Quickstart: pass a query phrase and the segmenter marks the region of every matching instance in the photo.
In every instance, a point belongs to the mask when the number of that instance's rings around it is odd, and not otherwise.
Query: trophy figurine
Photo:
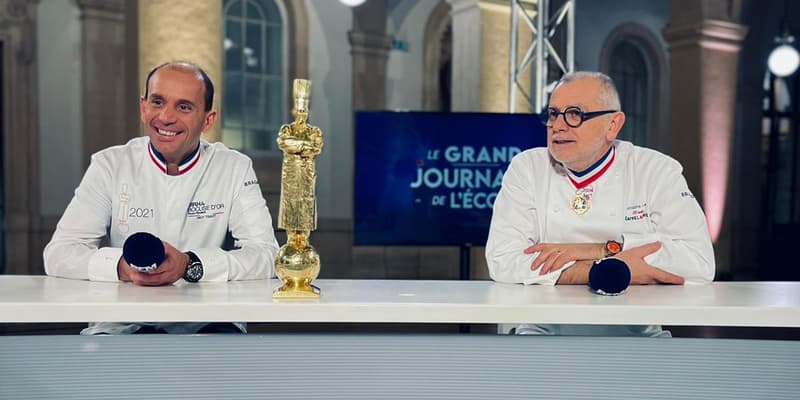
[[[317,220],[315,190],[316,175],[314,158],[321,152],[323,144],[322,133],[320,129],[307,123],[309,113],[311,80],[295,79],[293,83],[294,115],[294,122],[281,126],[277,141],[278,145],[283,152],[281,179],[281,191],[278,222],[278,228],[286,230],[288,242],[280,248],[276,256],[275,264],[276,274],[284,284],[273,293],[273,298],[318,298],[321,291],[310,283],[318,276],[320,269],[319,255],[309,243],[310,232],[316,229]]]

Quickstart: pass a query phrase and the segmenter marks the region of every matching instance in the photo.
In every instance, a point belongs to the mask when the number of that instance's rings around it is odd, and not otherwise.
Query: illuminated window
[[[224,25],[223,30],[223,49],[224,53],[223,76],[222,137],[227,146],[250,152],[262,152],[276,149],[275,142],[280,125],[284,122],[284,87],[285,77],[283,39],[283,20],[279,9],[273,0],[225,0],[223,4]]]

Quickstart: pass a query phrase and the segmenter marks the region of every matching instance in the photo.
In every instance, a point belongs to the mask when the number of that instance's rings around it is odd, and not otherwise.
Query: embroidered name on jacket
[[[207,204],[203,201],[192,201],[189,205],[187,211],[187,217],[196,219],[213,218],[219,215],[224,214],[225,204],[223,203],[219,203]]]
[[[649,217],[649,213],[646,211],[647,207],[647,203],[642,203],[644,204],[639,204],[627,207],[626,210],[625,221],[637,221],[645,219]]]

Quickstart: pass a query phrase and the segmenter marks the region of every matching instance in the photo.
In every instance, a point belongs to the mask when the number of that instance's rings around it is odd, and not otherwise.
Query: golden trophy
[[[287,232],[287,243],[279,249],[275,262],[276,275],[284,284],[273,292],[273,298],[319,298],[320,289],[310,284],[318,276],[320,269],[319,255],[309,243],[310,232],[316,229],[317,220],[315,190],[316,175],[314,158],[321,152],[323,144],[322,133],[320,129],[307,123],[309,112],[311,81],[303,79],[295,79],[293,83],[294,115],[294,122],[281,126],[277,141],[278,145],[283,152],[281,179],[281,191],[278,222],[278,228],[283,229]]]

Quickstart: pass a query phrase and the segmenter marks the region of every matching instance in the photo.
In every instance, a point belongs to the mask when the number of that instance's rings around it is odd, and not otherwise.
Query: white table
[[[0,398],[96,399],[189,398],[217,398],[436,399],[554,399],[583,398],[650,399],[700,398],[707,399],[796,399],[800,389],[800,341],[611,337],[535,337],[477,334],[254,334],[236,335],[0,336]],[[206,321],[380,323],[522,323],[644,324],[786,327],[800,327],[800,283],[719,283],[703,286],[663,286],[633,287],[621,297],[594,296],[585,286],[563,287],[525,286],[475,281],[318,280],[323,296],[317,301],[273,301],[271,294],[278,281],[253,281],[146,288],[127,284],[78,281],[39,276],[0,276],[0,323],[28,323],[114,321]]]
[[[757,282],[717,283],[701,286],[634,286],[621,296],[611,297],[592,295],[585,286],[528,286],[479,281],[335,280],[319,280],[314,283],[322,289],[322,298],[311,301],[273,301],[271,294],[279,281],[251,281],[220,283],[185,284],[163,287],[137,287],[130,284],[80,281],[41,276],[0,276],[0,323],[34,322],[141,321],[205,321],[380,323],[509,323],[646,324],[712,326],[800,327],[800,282]]]

